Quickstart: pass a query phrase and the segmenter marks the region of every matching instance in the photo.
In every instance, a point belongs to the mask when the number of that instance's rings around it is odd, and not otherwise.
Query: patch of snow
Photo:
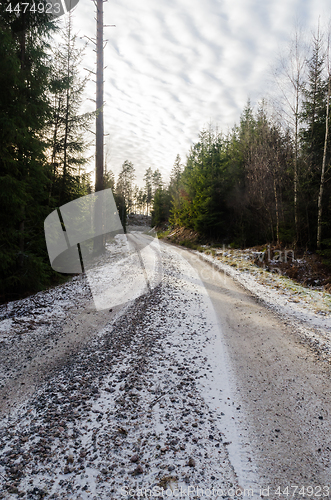
[[[285,319],[292,321],[293,326],[300,335],[308,340],[308,342],[330,359],[331,359],[331,295],[324,291],[304,287],[291,279],[276,272],[269,272],[248,262],[241,258],[241,252],[232,251],[230,258],[228,252],[223,253],[222,258],[195,251],[193,253],[211,264],[215,269],[223,272],[225,276],[230,276]]]
[[[221,490],[222,497],[241,498],[241,494],[234,494],[238,486],[238,477],[244,479],[233,411],[226,356],[223,349],[221,335],[208,294],[198,276],[187,261],[167,249],[162,256],[165,271],[162,284],[127,306],[126,314],[101,329],[96,336],[32,398],[2,421],[0,431],[4,446],[0,452],[0,472],[8,482],[17,466],[25,473],[15,482],[19,491],[40,493],[44,498],[79,500],[110,500],[137,496],[139,488],[164,487],[163,495],[169,496],[175,488],[187,491],[189,486],[204,491],[214,488]],[[203,498],[207,495],[197,493],[195,498]],[[134,488],[136,495],[128,493]]]

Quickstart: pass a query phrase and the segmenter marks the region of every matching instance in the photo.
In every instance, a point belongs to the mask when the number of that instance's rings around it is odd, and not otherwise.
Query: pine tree
[[[181,158],[179,154],[177,154],[170,176],[170,180],[168,188],[169,196],[169,220],[171,223],[175,223],[175,214],[180,211],[180,204],[181,200],[180,191],[180,187],[181,179],[183,171],[183,167],[181,163]]]
[[[130,213],[133,206],[133,183],[135,176],[135,169],[131,161],[125,160],[123,164],[120,172],[118,176],[116,187],[116,193],[122,196],[126,206],[126,210]]]
[[[153,197],[153,172],[150,166],[145,172],[144,177],[145,187],[144,185],[145,200],[147,208],[147,216],[149,213],[149,207],[152,201]]]
[[[144,213],[144,211],[146,203],[146,195],[143,188],[139,188],[137,193],[136,196],[136,202],[138,209],[139,213]]]
[[[162,189],[163,187],[163,183],[162,176],[159,170],[157,169],[153,172],[152,177],[153,194],[153,198],[158,189]]]
[[[59,206],[81,195],[81,177],[85,172],[84,166],[88,160],[85,155],[89,144],[85,135],[96,112],[80,113],[81,106],[88,77],[80,77],[79,69],[85,49],[77,49],[77,35],[72,33],[72,13],[70,12],[63,29],[63,41],[52,49],[53,71],[50,86],[52,109],[51,118],[48,125],[49,149],[51,160],[51,181],[50,196],[54,197],[55,205]]]
[[[1,186],[0,209],[0,293],[6,296],[40,288],[47,278],[49,268],[46,263],[46,251],[44,239],[43,222],[48,210],[47,205],[48,180],[45,174],[45,146],[42,135],[50,108],[47,90],[49,71],[49,61],[46,53],[49,35],[54,28],[45,15],[37,13],[11,13],[5,10],[6,3],[2,3],[0,19],[0,179]]]
[[[179,154],[177,154],[170,176],[170,187],[173,187],[174,191],[178,191],[179,187],[180,179],[183,171],[183,167],[181,164],[181,158]]]
[[[106,170],[104,174],[104,189],[112,189],[113,193],[115,190],[115,178],[114,173],[110,170]]]
[[[325,60],[324,59],[325,55],[323,51],[323,47],[321,34],[318,32],[313,38],[313,48],[312,55],[308,62],[308,80],[304,90],[304,94],[303,111],[301,117],[303,123],[303,127],[301,132],[302,144],[306,158],[307,163],[312,172],[316,167],[322,163],[322,159],[324,140],[327,85],[323,76]]]
[[[159,227],[164,223],[168,221],[169,217],[170,203],[170,196],[169,191],[161,187],[157,189],[154,196],[153,203],[151,226],[154,227]]]
[[[305,183],[303,187],[304,193],[305,208],[307,213],[307,224],[309,231],[309,245],[316,241],[318,246],[320,246],[321,238],[321,222],[322,207],[321,186],[321,172],[323,163],[328,164],[331,157],[331,151],[326,134],[327,126],[326,122],[327,108],[328,86],[327,79],[324,74],[325,70],[325,53],[322,36],[319,31],[313,37],[312,55],[308,62],[308,80],[304,92],[305,98],[303,105],[301,139],[302,150],[306,166],[306,174]],[[324,179],[322,179],[322,183],[324,186]]]

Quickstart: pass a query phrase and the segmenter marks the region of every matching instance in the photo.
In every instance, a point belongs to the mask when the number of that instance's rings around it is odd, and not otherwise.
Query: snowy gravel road
[[[2,481],[0,497],[8,499],[17,494],[20,498],[99,499],[140,498],[142,489],[151,489],[155,499],[180,493],[189,498],[204,498],[212,490],[215,498],[240,498],[238,478],[229,457],[229,450],[235,443],[232,420],[233,409],[228,390],[215,318],[208,296],[189,264],[170,249],[162,252],[164,274],[162,283],[126,306],[106,322],[104,312],[92,313],[85,280],[77,280],[52,291],[53,303],[47,293],[38,295],[34,302],[12,305],[1,311],[8,316],[3,321],[3,349],[6,353],[9,378],[4,381],[3,393],[12,405],[2,420],[1,428],[0,477]],[[52,372],[47,376],[47,359],[42,365],[43,376],[32,384],[37,391],[31,395],[28,386],[26,400],[21,393],[19,403],[5,389],[16,377],[8,356],[13,356],[13,365],[24,355],[25,371],[37,358],[42,362],[38,353],[43,347],[45,354],[51,354],[50,345],[64,338],[69,345],[73,333],[81,339],[74,349],[52,364]],[[22,328],[21,335],[12,313],[21,311],[21,322],[32,323],[30,316],[37,317],[35,306],[43,300],[51,302],[48,309],[41,314],[35,331]],[[42,327],[48,336],[41,347]],[[29,347],[31,361],[20,349],[21,344],[24,351]],[[78,307],[80,293],[85,307]],[[77,327],[68,331],[67,322]],[[87,318],[93,314],[93,319],[87,325]],[[58,315],[63,319],[61,329]],[[96,327],[93,332],[90,327],[94,323]],[[23,343],[16,340],[19,334]],[[57,316],[52,310],[58,308]]]
[[[229,359],[228,372],[233,400],[238,411],[235,420],[242,451],[246,450],[248,461],[254,464],[258,481],[268,491],[271,498],[311,498],[331,495],[331,362],[329,349],[320,350],[313,342],[312,324],[309,317],[299,322],[296,316],[281,314],[280,308],[268,308],[260,295],[253,295],[224,273],[212,267],[207,268],[196,253],[185,251],[185,255],[199,275],[211,299],[221,329],[224,346]],[[323,332],[330,345],[329,325]]]
[[[329,479],[330,430],[330,372],[328,363],[319,361],[316,356],[295,332],[238,285],[196,258],[192,253],[162,244],[158,257],[162,260],[163,276],[161,283],[128,304],[103,311],[95,311],[86,278],[76,278],[70,283],[0,309],[1,361],[2,386],[0,391],[2,418],[0,430],[0,498],[48,499],[75,500],[81,499],[178,498],[304,498],[325,497]],[[302,491],[290,489],[291,485],[314,488]]]

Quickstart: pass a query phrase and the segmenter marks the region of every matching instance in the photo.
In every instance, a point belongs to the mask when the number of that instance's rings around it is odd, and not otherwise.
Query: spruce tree
[[[125,160],[122,165],[121,171],[118,176],[116,187],[116,194],[122,197],[126,206],[126,210],[130,213],[133,206],[133,183],[135,176],[135,169],[131,161]]]
[[[303,110],[301,115],[302,123],[302,128],[301,133],[303,150],[306,156],[306,161],[311,174],[322,163],[323,147],[324,143],[327,85],[323,74],[325,61],[324,58],[323,47],[321,35],[318,33],[313,38],[313,46],[312,55],[308,61],[308,80],[304,89],[304,95]]]
[[[45,145],[42,135],[50,108],[47,90],[49,71],[49,62],[46,52],[49,36],[54,27],[43,14],[27,12],[14,13],[5,9],[7,3],[2,3],[0,19],[0,179],[1,187],[0,210],[0,294],[5,298],[40,288],[46,280],[49,268],[45,262],[46,252],[43,228],[43,221],[47,213],[47,202],[48,180],[45,174]]]
[[[161,172],[157,169],[153,172],[152,177],[153,194],[153,198],[154,198],[156,191],[163,188],[163,182]]]
[[[152,227],[159,227],[164,223],[168,221],[169,217],[170,203],[170,195],[168,189],[158,188],[155,193],[153,201],[152,217],[151,224]]]
[[[145,200],[147,208],[147,215],[149,215],[149,208],[151,204],[153,197],[153,172],[150,166],[145,172],[144,177],[144,181],[145,183],[144,188]]]
[[[307,225],[309,238],[308,243],[310,245],[316,244],[320,247],[321,239],[321,227],[322,199],[320,195],[321,177],[322,164],[330,164],[331,152],[330,145],[326,137],[326,117],[328,93],[328,82],[325,74],[325,52],[323,46],[323,40],[321,34],[318,32],[313,38],[312,55],[308,61],[308,80],[304,92],[305,98],[303,105],[301,139],[302,151],[306,167],[306,174],[302,188],[304,205],[301,210],[305,209],[307,216]],[[327,204],[327,197],[325,197],[325,204]]]

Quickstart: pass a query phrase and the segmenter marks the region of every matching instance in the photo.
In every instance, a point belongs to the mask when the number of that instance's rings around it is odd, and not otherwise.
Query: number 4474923
[[[289,496],[294,497],[295,495],[305,497],[303,496],[314,497],[329,497],[330,493],[330,486],[302,486],[292,485],[282,489],[279,485],[275,491],[275,495],[282,496]]]
[[[22,12],[23,13],[28,12],[26,11],[37,13],[60,14],[61,7],[61,3],[47,3],[41,2],[37,3],[31,2],[33,3],[27,2],[20,2],[13,6],[11,2],[9,2],[5,10],[10,13],[14,13],[14,12],[18,14]]]

